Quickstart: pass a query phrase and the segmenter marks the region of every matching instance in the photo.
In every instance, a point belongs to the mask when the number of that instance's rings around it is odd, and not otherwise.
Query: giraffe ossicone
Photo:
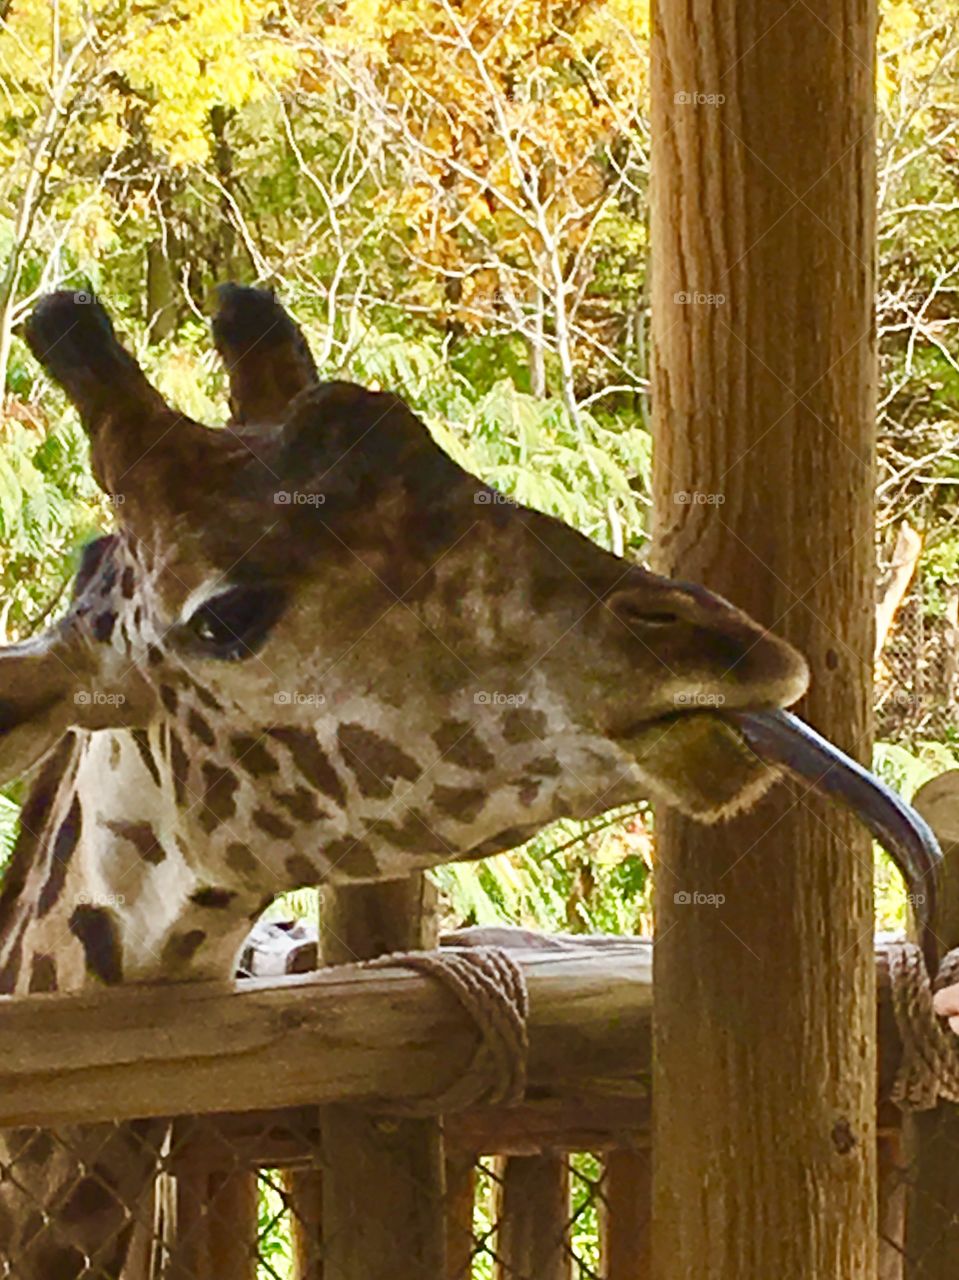
[[[38,769],[0,897],[0,991],[21,993],[138,981],[230,976],[249,927],[275,894],[305,884],[397,878],[427,866],[509,850],[559,817],[586,818],[641,797],[656,797],[708,822],[754,804],[785,767],[814,781],[831,769],[831,785],[888,835],[908,875],[921,875],[934,857],[904,813],[840,759],[782,714],[807,688],[807,664],[790,645],[705,588],[662,578],[603,550],[555,519],[507,501],[449,459],[401,399],[320,379],[303,335],[269,292],[225,285],[213,334],[229,375],[231,420],[224,429],[201,426],[167,405],[117,339],[100,303],[60,292],[42,300],[25,328],[30,349],[73,401],[90,438],[94,477],[115,503],[116,529],[87,548],[66,615],[42,635],[0,651],[0,780]],[[73,1131],[68,1146],[98,1167],[86,1214],[10,1234],[30,1207],[21,1181],[0,1185],[0,1245],[15,1251],[21,1276],[79,1275],[89,1258],[117,1275],[125,1248],[104,1243],[129,1225],[129,1131],[107,1142]],[[137,1139],[148,1156],[132,1163],[147,1177],[157,1142],[152,1130]],[[49,1191],[58,1177],[39,1159],[33,1177]]]

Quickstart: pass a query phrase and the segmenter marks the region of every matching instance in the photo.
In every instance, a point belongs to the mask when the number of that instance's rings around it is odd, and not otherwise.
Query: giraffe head
[[[175,790],[187,845],[233,851],[221,878],[270,864],[268,892],[336,876],[374,878],[512,847],[558,816],[586,817],[646,795],[710,821],[753,803],[777,775],[763,757],[803,772],[798,731],[773,714],[797,700],[807,687],[803,657],[729,603],[699,586],[664,579],[608,553],[546,515],[513,504],[453,463],[399,398],[340,382],[321,382],[301,333],[269,293],[224,287],[213,334],[230,376],[231,424],[220,431],[197,424],[167,405],[117,339],[104,309],[65,292],[44,298],[27,326],[30,348],[75,403],[91,440],[95,478],[115,502],[118,530],[89,548],[67,616],[48,632],[0,654],[0,776],[18,775],[72,727],[143,734]]]

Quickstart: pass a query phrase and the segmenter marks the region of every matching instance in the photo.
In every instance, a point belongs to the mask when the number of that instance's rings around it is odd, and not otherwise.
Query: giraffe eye
[[[238,661],[253,655],[260,649],[283,611],[286,593],[274,586],[236,586],[207,601],[196,610],[184,625],[193,647],[208,656],[228,661]]]

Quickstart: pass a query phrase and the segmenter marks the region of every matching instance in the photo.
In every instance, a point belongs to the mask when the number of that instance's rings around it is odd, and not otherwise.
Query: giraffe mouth
[[[763,763],[791,776],[814,792],[841,804],[856,816],[891,856],[906,884],[927,952],[932,943],[931,926],[935,914],[937,882],[943,858],[934,834],[920,814],[878,778],[790,712],[781,710],[729,712],[725,716],[737,729],[745,743]]]
[[[740,710],[694,710],[673,714],[633,726],[626,736],[631,754],[650,782],[650,791],[699,821],[711,823],[751,808],[776,780],[786,775],[798,781],[806,791],[820,795],[850,810],[890,854],[905,882],[928,955],[931,949],[937,885],[942,858],[935,836],[923,818],[884,783],[786,709]]]

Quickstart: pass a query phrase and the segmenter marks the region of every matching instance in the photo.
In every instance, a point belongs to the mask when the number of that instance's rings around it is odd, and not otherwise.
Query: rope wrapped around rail
[[[919,1111],[933,1109],[940,1101],[959,1102],[959,1038],[933,1009],[933,998],[936,991],[959,981],[959,950],[950,951],[943,958],[934,979],[930,977],[922,951],[918,945],[910,942],[898,942],[887,947],[892,1004],[902,1046],[900,1063],[891,1098],[902,1110]]]
[[[440,1094],[433,1097],[420,1109],[414,1101],[390,1108],[391,1112],[407,1115],[449,1113],[479,1104],[513,1106],[523,1099],[526,1087],[529,1042],[528,1031],[529,998],[524,971],[507,950],[499,947],[447,948],[443,950],[389,954],[363,964],[366,968],[405,967],[435,978],[451,991],[475,1025],[480,1037],[469,1067]]]

